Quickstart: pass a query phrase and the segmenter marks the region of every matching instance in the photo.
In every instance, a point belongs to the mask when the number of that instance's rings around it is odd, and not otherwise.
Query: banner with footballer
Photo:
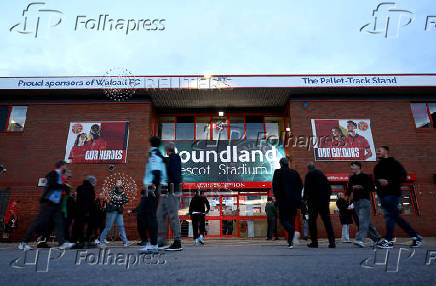
[[[71,122],[70,124],[66,148],[65,161],[69,163],[126,163],[128,142],[128,132],[129,122],[122,121],[124,122]]]
[[[314,146],[315,160],[320,161],[375,161],[376,159],[375,149],[370,124],[370,120],[366,119],[313,119],[311,120],[314,139]]]

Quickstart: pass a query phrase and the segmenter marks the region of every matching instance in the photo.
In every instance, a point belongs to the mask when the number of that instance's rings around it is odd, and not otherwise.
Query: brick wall
[[[149,102],[137,104],[117,104],[109,103],[87,104],[41,104],[29,105],[24,132],[15,134],[7,133],[0,133],[0,144],[2,152],[0,152],[0,162],[7,167],[7,173],[0,177],[0,189],[10,186],[11,190],[10,198],[16,198],[21,202],[18,208],[19,212],[20,224],[18,229],[11,238],[15,240],[19,240],[38,212],[39,206],[38,200],[43,190],[41,187],[37,187],[38,179],[43,177],[52,169],[55,162],[64,159],[67,136],[70,122],[77,121],[129,121],[129,135],[127,164],[115,164],[115,172],[122,172],[134,178],[140,188],[145,168],[146,156],[148,148],[148,139],[152,131],[152,106]],[[75,189],[88,174],[95,175],[98,181],[96,189],[97,193],[101,188],[105,177],[111,174],[107,169],[108,164],[70,164],[69,168],[73,170],[73,180],[72,184]],[[137,238],[135,215],[125,215],[126,229],[130,238]],[[133,201],[130,205],[137,205]]]
[[[433,176],[436,172],[436,129],[416,129],[409,102],[405,101],[306,101],[308,106],[304,106],[303,101],[290,101],[289,107],[291,130],[294,135],[312,136],[311,119],[340,119],[355,118],[370,119],[373,138],[375,146],[388,145],[391,149],[391,155],[401,162],[409,173],[417,174],[417,193],[421,216],[407,215],[406,218],[418,232],[424,235],[436,236],[436,210],[436,185],[433,181]],[[314,159],[313,149],[307,150],[306,148],[290,147],[288,149],[293,159],[293,165],[303,178],[306,173],[306,164]],[[318,162],[317,166],[325,173],[350,174],[349,162]],[[372,218],[380,233],[384,236],[385,230],[383,216],[377,216]],[[340,236],[341,230],[338,216],[334,216],[333,220],[336,237]],[[363,165],[364,172],[371,173],[376,162],[368,162]],[[405,234],[396,227],[397,235],[404,236]],[[323,233],[324,227],[320,224],[319,228]]]

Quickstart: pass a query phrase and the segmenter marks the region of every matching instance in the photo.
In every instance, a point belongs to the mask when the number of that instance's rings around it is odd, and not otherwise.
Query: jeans
[[[148,236],[147,232],[149,233],[150,245],[157,245],[158,227],[157,218],[156,214],[157,204],[157,199],[155,195],[151,193],[147,194],[149,195],[141,197],[140,207],[137,216],[138,230],[142,241],[148,241]]]
[[[92,225],[90,216],[77,216],[74,221],[73,223],[72,230],[72,242],[76,242],[78,241],[81,243],[85,242],[89,242],[92,235],[93,226]],[[86,233],[84,231],[85,224],[87,226]]]
[[[100,242],[103,243],[106,239],[107,234],[110,230],[111,229],[114,222],[116,222],[117,226],[118,226],[123,243],[128,243],[125,230],[124,227],[123,217],[122,213],[118,213],[117,211],[112,211],[114,212],[108,212],[107,214],[106,221],[106,225],[100,237]]]
[[[349,226],[348,224],[344,224],[343,226],[342,224],[342,236],[341,240],[344,242],[346,241],[350,241],[349,234]]]
[[[309,234],[309,220],[304,219],[303,221],[304,227],[303,225],[303,230],[304,238],[308,238]]]
[[[165,241],[168,236],[167,232],[168,232],[165,216],[168,215],[169,224],[173,233],[174,239],[176,241],[181,241],[181,234],[180,223],[178,214],[180,202],[180,197],[176,195],[172,194],[166,194],[168,195],[161,196],[157,210],[157,216],[159,232],[159,236]]]
[[[288,209],[279,208],[280,221],[286,231],[287,231],[288,235],[288,244],[292,244],[295,233],[295,225],[296,209],[292,208]]]
[[[272,218],[267,218],[267,238],[271,239],[273,234],[276,239],[278,237],[277,230],[277,218],[275,217],[270,217]]]
[[[317,232],[317,219],[318,215],[320,215],[327,233],[329,242],[331,245],[335,245],[335,239],[333,230],[330,217],[329,201],[316,201],[310,202],[309,200],[309,227],[311,239],[313,244],[318,245]]]
[[[40,209],[37,216],[31,225],[27,230],[24,236],[22,241],[28,243],[31,237],[34,232],[39,232],[40,235],[44,237],[48,237],[50,230],[50,226],[54,221],[54,224],[56,235],[59,245],[61,245],[65,242],[64,233],[64,218],[61,209],[60,205],[54,205],[47,202],[42,202],[40,205]]]
[[[199,237],[199,233],[202,235],[204,235],[205,231],[205,215],[203,214],[192,214],[191,217],[192,221],[193,233],[193,238],[196,239]]]
[[[371,240],[376,242],[381,238],[375,227],[372,223],[370,219],[371,211],[370,212],[371,205],[369,199],[360,199],[354,203],[354,209],[358,216],[358,219],[360,223],[359,230],[356,235],[355,240],[365,242],[367,234]]]
[[[406,232],[412,237],[416,237],[417,235],[416,231],[412,228],[408,222],[400,216],[400,212],[398,208],[398,205],[400,201],[400,196],[387,196],[381,197],[381,205],[383,209],[386,223],[386,234],[385,239],[388,241],[392,241],[394,233],[395,224],[397,224]]]

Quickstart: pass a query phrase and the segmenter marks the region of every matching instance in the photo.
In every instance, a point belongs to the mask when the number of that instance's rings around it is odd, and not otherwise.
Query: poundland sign
[[[260,142],[246,140],[240,141],[176,141],[175,144],[182,161],[182,168],[183,182],[260,182],[271,181],[275,169],[279,168],[279,161],[285,154],[282,142],[276,141],[266,141]]]
[[[165,77],[157,76],[120,76],[116,77],[98,76],[56,77],[0,77],[0,89],[38,90],[43,89],[106,89],[110,88],[131,89],[215,89],[242,88],[300,88],[329,87],[333,88],[338,87],[436,87],[436,74],[403,74],[401,75],[311,75],[306,75],[238,76],[169,76]]]

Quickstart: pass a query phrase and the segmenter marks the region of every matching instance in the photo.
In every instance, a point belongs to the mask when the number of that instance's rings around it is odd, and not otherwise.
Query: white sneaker
[[[63,244],[59,246],[59,249],[65,250],[66,249],[71,249],[74,245],[75,247],[75,243],[65,242]]]
[[[22,250],[26,250],[24,251],[32,249],[32,247],[26,243],[24,242],[20,242],[18,246],[18,249]]]
[[[100,241],[97,239],[95,239],[94,243],[98,245],[99,243],[100,245]]]
[[[198,238],[199,242],[199,243],[204,244],[204,240],[203,235],[200,235],[199,240]]]
[[[353,244],[362,248],[365,248],[366,246],[364,242],[362,241],[355,240],[353,243]]]
[[[125,247],[128,247],[133,244],[130,242],[125,242],[127,243],[123,243],[124,248]]]
[[[109,243],[106,238],[104,241],[105,244],[108,244]]]

